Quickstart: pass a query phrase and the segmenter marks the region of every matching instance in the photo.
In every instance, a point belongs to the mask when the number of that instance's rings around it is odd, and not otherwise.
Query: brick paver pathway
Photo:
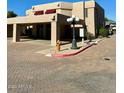
[[[98,44],[98,45],[94,46],[75,56],[70,57],[66,58],[58,59],[53,58],[44,56],[44,55],[35,52],[45,49],[49,48],[50,46],[43,43],[28,43],[24,42],[16,43],[11,43],[10,39],[9,41],[8,39],[8,93],[115,93],[115,63],[115,36],[113,36],[110,38],[105,39]],[[107,58],[107,60],[104,59]]]

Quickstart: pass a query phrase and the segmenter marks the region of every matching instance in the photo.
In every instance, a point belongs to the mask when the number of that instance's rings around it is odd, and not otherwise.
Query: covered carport
[[[50,27],[46,27],[49,28],[50,28],[51,31],[49,31],[50,33],[51,34],[49,39],[51,39],[51,45],[54,46],[56,45],[56,42],[60,35],[59,34],[60,29],[59,27],[60,25],[58,24],[61,24],[65,22],[66,22],[67,17],[65,17],[60,14],[48,14],[50,15],[46,15],[32,16],[26,16],[22,17],[8,18],[7,21],[7,25],[10,26],[11,24],[11,27],[13,34],[12,33],[13,38],[13,42],[20,42],[20,32],[26,28],[27,26],[32,25],[32,30],[34,31],[32,31],[35,35],[36,33],[37,25],[42,24],[43,24],[43,29],[46,29],[46,28],[44,24],[51,24]],[[48,32],[43,32],[45,33],[47,33],[43,35],[48,35]],[[60,17],[62,19],[64,19],[60,21],[62,22],[59,22]],[[43,30],[45,31],[47,30]]]

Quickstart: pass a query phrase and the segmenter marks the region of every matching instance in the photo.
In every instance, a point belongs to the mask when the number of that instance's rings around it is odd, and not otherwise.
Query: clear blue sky
[[[7,3],[8,8],[7,6],[8,11],[13,11],[20,16],[26,15],[25,14],[25,12],[26,10],[31,8],[31,6],[40,4],[52,2],[61,1],[69,1],[69,2],[84,1],[82,0],[8,0],[8,5]],[[112,20],[116,20],[116,0],[95,0],[96,2],[104,8],[105,12],[105,16]],[[88,0],[84,0],[86,1]]]

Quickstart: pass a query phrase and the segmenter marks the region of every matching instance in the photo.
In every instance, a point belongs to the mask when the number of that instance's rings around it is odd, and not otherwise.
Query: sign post
[[[84,43],[84,28],[80,28],[80,37],[82,37],[82,46]]]

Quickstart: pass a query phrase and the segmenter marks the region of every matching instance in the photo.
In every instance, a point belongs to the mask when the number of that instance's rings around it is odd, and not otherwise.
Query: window
[[[49,14],[56,13],[56,9],[48,9],[50,10],[46,10],[45,14]]]
[[[42,10],[40,11],[35,11],[34,15],[40,15],[44,14],[44,11]]]

